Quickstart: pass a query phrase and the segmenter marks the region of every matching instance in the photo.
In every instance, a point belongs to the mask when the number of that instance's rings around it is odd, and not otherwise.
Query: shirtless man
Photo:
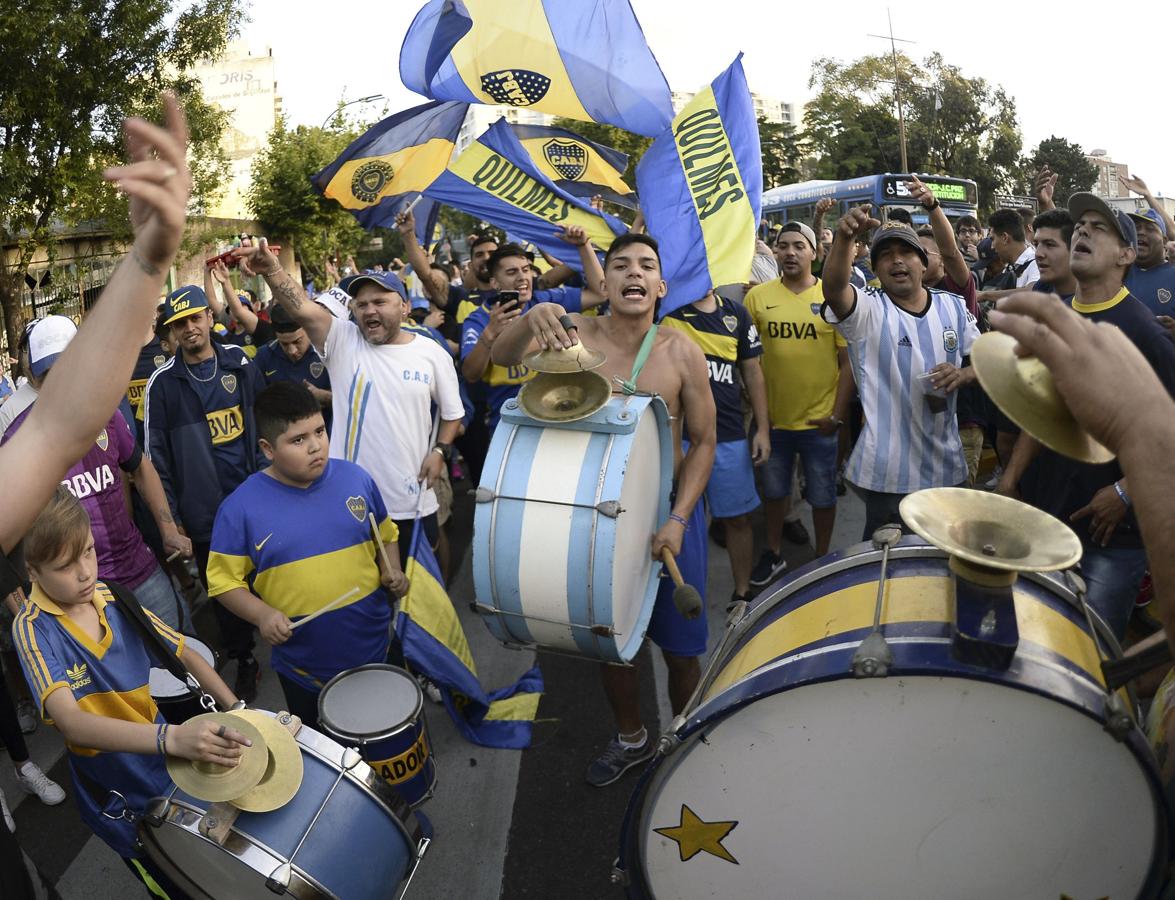
[[[662,548],[668,548],[679,560],[684,579],[705,595],[706,531],[701,498],[709,478],[716,446],[716,420],[706,361],[701,349],[680,331],[658,328],[645,364],[634,377],[632,371],[641,346],[653,325],[658,305],[667,292],[656,241],[647,235],[628,233],[614,240],[604,260],[604,287],[612,314],[598,318],[569,316],[585,345],[603,352],[608,360],[596,371],[612,382],[614,376],[634,382],[636,391],[655,393],[665,401],[672,419],[675,454],[675,488],[671,513],[650,541],[652,556],[659,559]],[[625,771],[653,756],[655,745],[641,722],[638,698],[638,667],[602,666],[603,685],[619,731],[587,771],[587,783],[601,787],[616,781]],[[681,615],[672,602],[673,582],[663,573],[647,634],[661,649],[669,672],[669,693],[674,715],[684,708],[700,677],[699,657],[705,652],[708,632],[704,613],[692,622]],[[507,327],[494,343],[491,360],[500,366],[518,365],[525,355],[537,349],[568,348],[578,342],[560,322],[567,314],[558,303],[541,303]],[[686,423],[688,447],[682,457],[682,421]]]

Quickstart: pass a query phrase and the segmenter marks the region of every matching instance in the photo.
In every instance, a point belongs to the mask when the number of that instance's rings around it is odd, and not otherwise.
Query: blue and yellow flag
[[[531,108],[557,116],[610,124],[642,135],[655,136],[669,124],[673,113],[669,87],[628,0],[466,0],[430,0],[415,18],[405,38],[400,55],[400,75],[405,87],[430,98]]]
[[[760,215],[762,187],[762,169],[758,127],[740,56],[709,86],[697,94],[647,150],[638,165],[636,180],[649,233],[659,241],[664,275],[670,290],[661,308],[662,315],[701,298],[713,287],[747,281],[755,249],[756,230]]]
[[[364,228],[393,227],[395,216],[442,172],[451,159],[457,137],[468,109],[467,103],[434,101],[396,114],[380,122],[350,144],[338,159],[312,177],[313,186],[326,197],[336,200],[354,216]],[[418,237],[425,243],[429,236],[424,234],[430,217],[428,210],[416,210]]]
[[[444,587],[439,567],[417,518],[405,570],[409,583],[408,593],[401,599],[395,632],[401,642],[405,659],[415,671],[424,675],[440,689],[444,704],[458,729],[467,740],[483,746],[521,749],[530,745],[532,728],[543,687],[541,672],[537,666],[525,673],[514,685],[487,693],[479,681],[464,631]]]
[[[424,192],[426,196],[480,218],[538,247],[577,270],[581,268],[578,252],[558,237],[559,228],[574,225],[583,226],[598,250],[606,250],[615,236],[626,231],[626,226],[616,218],[593,209],[588,202],[564,192],[537,168],[505,121],[499,120],[459,156]]]
[[[628,164],[628,156],[618,150],[598,144],[568,130],[545,126],[515,124],[510,127],[538,169],[567,193],[589,200],[597,194],[606,200],[631,208],[636,208],[636,193],[622,179]]]

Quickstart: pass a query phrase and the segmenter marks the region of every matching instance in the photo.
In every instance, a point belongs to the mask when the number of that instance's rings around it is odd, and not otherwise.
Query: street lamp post
[[[385,95],[379,94],[375,94],[340,103],[326,118],[320,127],[325,128],[328,122],[345,108],[351,105],[362,103],[368,103],[383,99],[385,99]]]

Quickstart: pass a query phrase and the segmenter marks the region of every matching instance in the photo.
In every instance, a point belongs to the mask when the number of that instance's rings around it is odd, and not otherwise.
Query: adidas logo
[[[76,690],[91,683],[87,673],[87,665],[83,663],[71,667],[67,667],[66,674],[70,681],[70,686],[71,690]]]
[[[901,347],[912,347],[912,344],[908,336],[904,335],[899,339],[897,346]]]

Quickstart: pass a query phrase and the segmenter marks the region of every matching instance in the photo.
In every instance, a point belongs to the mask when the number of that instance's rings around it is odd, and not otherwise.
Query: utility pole
[[[900,75],[896,50],[896,42],[911,44],[916,42],[893,37],[892,14],[887,6],[887,16],[889,27],[889,35],[881,35],[868,34],[869,37],[887,40],[891,43],[891,52],[895,76],[895,94],[898,116],[900,151],[902,174],[909,174],[904,119],[904,114],[901,95]]]

